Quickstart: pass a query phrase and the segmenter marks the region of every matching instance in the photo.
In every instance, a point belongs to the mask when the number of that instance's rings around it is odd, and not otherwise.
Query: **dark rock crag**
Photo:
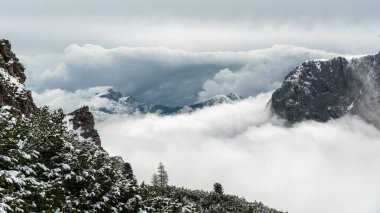
[[[73,123],[74,130],[76,130],[81,127],[81,136],[86,139],[90,138],[94,141],[96,145],[101,146],[101,142],[100,137],[96,129],[94,128],[95,124],[94,118],[92,114],[89,110],[89,106],[85,106],[81,108],[80,108],[69,114],[73,117],[69,120]]]
[[[108,160],[111,164],[113,168],[118,170],[124,173],[128,173],[128,178],[133,178],[133,172],[129,163],[124,161],[121,156],[114,156],[110,157],[108,153],[101,146],[101,142],[100,137],[95,127],[95,123],[93,114],[90,111],[88,106],[84,106],[67,115],[71,116],[69,121],[72,122],[74,130],[80,129],[80,135],[85,139],[90,139],[91,143],[96,143],[94,144],[98,146],[96,150],[101,150],[102,153],[106,155]],[[90,151],[90,150],[94,151],[93,149],[93,145],[89,144],[82,144],[86,149]]]
[[[34,103],[30,92],[24,88],[24,83],[26,79],[24,72],[24,67],[19,61],[15,54],[11,50],[11,43],[7,40],[1,39],[0,42],[0,106],[8,105],[13,107],[14,114],[21,114],[30,115],[36,113],[38,109]]]
[[[346,114],[358,115],[369,122],[379,126],[380,110],[379,111],[380,95],[380,52],[379,54],[360,57],[348,58],[340,57],[329,60],[324,60],[308,61],[297,67],[287,75],[281,87],[272,94],[271,104],[271,108],[274,113],[287,120],[290,124],[304,120],[314,120],[324,122],[332,118],[339,118]]]
[[[24,73],[24,69],[23,65],[19,62],[19,60],[16,56],[11,50],[11,45],[9,41],[7,40],[2,39],[1,41],[0,39],[0,56],[1,54],[0,63],[0,67],[6,69],[12,76],[20,78],[19,79],[20,83],[24,83],[26,79],[26,77]]]

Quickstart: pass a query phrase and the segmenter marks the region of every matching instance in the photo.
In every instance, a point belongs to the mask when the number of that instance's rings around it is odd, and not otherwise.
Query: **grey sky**
[[[380,15],[377,10],[378,1],[372,0],[354,1],[332,0],[309,1],[295,0],[280,1],[270,0],[265,1],[249,0],[195,0],[191,1],[175,0],[160,0],[150,1],[146,0],[108,1],[93,0],[83,1],[57,1],[39,0],[35,1],[5,0],[1,4],[4,9],[0,15],[0,35],[12,40],[16,49],[23,54],[30,54],[38,52],[59,52],[72,43],[84,44],[89,43],[98,44],[105,47],[126,46],[164,46],[172,48],[191,50],[247,50],[270,47],[274,44],[288,44],[326,50],[334,52],[354,53],[373,52],[380,46],[380,40],[377,36],[380,32]]]

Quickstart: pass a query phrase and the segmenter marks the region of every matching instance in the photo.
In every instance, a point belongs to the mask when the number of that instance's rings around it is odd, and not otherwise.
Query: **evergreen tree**
[[[133,179],[134,177],[132,168],[130,164],[131,163],[125,163],[124,166],[124,172],[128,180],[129,179]]]
[[[223,194],[223,188],[221,184],[219,183],[214,183],[213,188],[214,186],[214,192],[219,194]]]
[[[118,169],[113,168],[107,153],[90,143],[78,140],[77,136],[66,126],[65,116],[61,110],[51,112],[47,107],[42,108],[32,118],[16,117],[0,106],[0,212],[80,212],[84,211],[95,212],[139,212],[143,207],[138,187],[134,179],[130,179]]]
[[[158,186],[159,185],[158,181],[158,177],[156,173],[154,173],[152,177],[151,184],[154,186]]]
[[[168,175],[166,171],[165,170],[164,166],[161,161],[159,164],[158,171],[158,182],[159,186],[164,187],[162,186],[167,186],[168,184]]]

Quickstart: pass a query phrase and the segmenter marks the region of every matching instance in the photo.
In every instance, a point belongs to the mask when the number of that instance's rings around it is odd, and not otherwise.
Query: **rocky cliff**
[[[35,113],[37,109],[32,99],[30,91],[24,88],[24,83],[26,79],[24,72],[24,67],[19,61],[15,54],[11,50],[11,45],[8,40],[0,40],[0,104],[1,106],[5,105],[13,107],[12,111],[16,114],[22,114],[29,115]]]
[[[71,116],[72,116],[70,120],[73,124],[74,131],[80,128],[81,133],[80,134],[84,139],[88,139],[90,138],[94,141],[96,145],[101,146],[101,142],[100,137],[96,129],[95,128],[95,123],[94,118],[92,114],[89,110],[89,106],[85,106],[81,108],[80,108],[69,114]]]
[[[380,111],[378,107],[380,102],[380,54],[348,58],[342,57],[334,58],[330,60],[322,60],[308,61],[297,67],[286,76],[284,81],[280,88],[273,93],[271,101],[271,107],[274,113],[285,119],[290,123],[298,122],[304,120],[314,120],[323,122],[333,118],[339,118],[348,113],[361,116],[364,119],[376,125],[379,125]]]

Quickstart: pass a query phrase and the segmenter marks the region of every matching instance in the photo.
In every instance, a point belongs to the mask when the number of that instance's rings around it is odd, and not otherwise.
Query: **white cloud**
[[[114,104],[109,99],[100,97],[99,94],[105,93],[109,87],[105,86],[100,86],[98,87],[89,88],[81,90],[76,90],[75,92],[71,92],[60,89],[51,89],[46,90],[42,93],[32,92],[33,99],[37,106],[41,107],[45,105],[54,110],[58,109],[62,109],[65,113],[69,113],[83,106],[88,106],[96,108],[103,107],[108,108],[112,108]]]
[[[69,45],[62,54],[30,57],[23,57],[22,60],[27,68],[27,84],[31,89],[40,93],[45,89],[53,89],[58,88],[71,91],[102,85],[112,86],[120,90],[126,95],[133,95],[138,100],[143,102],[176,105],[190,104],[198,99],[198,92],[200,99],[229,92],[235,92],[241,95],[247,96],[271,90],[279,83],[290,70],[305,60],[319,58],[330,58],[338,54],[287,45],[276,45],[270,48],[250,51],[238,51],[192,52],[159,47],[144,47],[138,48],[120,47],[108,49],[97,45]]]
[[[233,104],[227,104],[204,109],[194,113],[162,117],[151,115],[143,117],[119,117],[97,124],[105,149],[114,155],[122,155],[126,161],[131,162],[138,180],[149,182],[151,176],[155,170],[159,161],[163,162],[168,170],[171,184],[195,189],[198,188],[210,190],[214,182],[221,182],[227,193],[243,196],[250,200],[259,200],[272,207],[291,212],[332,212],[379,212],[380,187],[378,183],[380,176],[380,131],[358,118],[349,116],[325,123],[305,122],[298,124],[291,128],[283,127],[281,121],[272,117],[266,105],[270,97],[268,93]]]
[[[257,94],[261,92],[266,92],[278,88],[281,84],[285,75],[291,70],[307,59],[330,58],[338,55],[322,51],[312,50],[306,48],[285,46],[277,45],[270,49],[256,51],[253,59],[242,68],[236,71],[232,71],[229,69],[224,69],[215,74],[213,78],[206,81],[203,85],[203,90],[198,94],[199,99],[203,100],[219,94],[236,93],[245,97]]]

